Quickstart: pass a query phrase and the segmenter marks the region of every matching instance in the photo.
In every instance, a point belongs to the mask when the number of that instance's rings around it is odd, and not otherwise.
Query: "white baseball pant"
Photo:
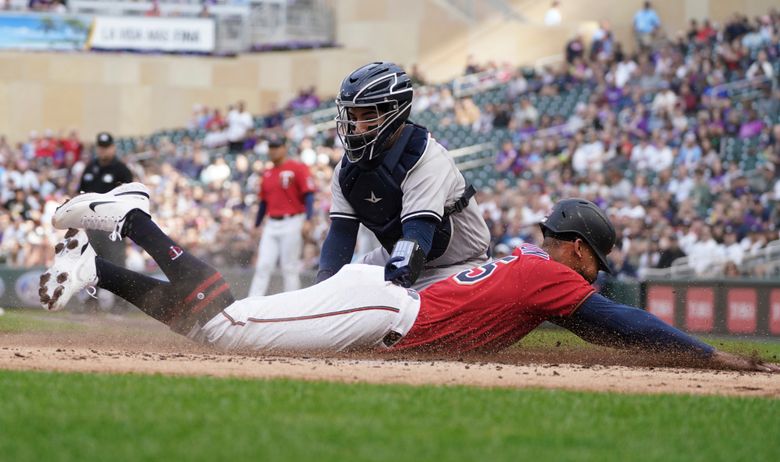
[[[292,291],[300,288],[301,253],[303,244],[302,229],[305,219],[304,213],[277,220],[267,218],[258,248],[258,255],[254,274],[249,291],[249,296],[261,296],[266,294],[271,274],[275,268],[277,261],[279,261],[283,278],[285,291]]]
[[[339,351],[390,347],[408,333],[417,318],[421,298],[416,292],[384,281],[383,268],[369,265],[351,264],[345,266],[335,275],[319,284],[295,291],[262,297],[250,297],[234,302],[200,328],[196,326],[187,337],[225,349],[253,350],[267,352]]]

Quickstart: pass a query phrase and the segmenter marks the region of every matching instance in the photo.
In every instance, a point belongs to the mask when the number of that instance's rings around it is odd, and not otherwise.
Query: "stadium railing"
[[[751,255],[747,256],[743,259],[742,266],[747,273],[752,274],[760,274],[766,278],[780,278],[780,240],[776,240],[769,243],[764,247],[758,250],[755,255]]]
[[[505,83],[509,79],[507,69],[496,69],[462,76],[457,78],[452,81],[452,88],[453,96],[459,98],[469,96],[495,88]]]
[[[730,261],[726,258],[715,258],[703,269],[697,274],[695,263],[691,257],[686,256],[675,260],[670,268],[648,268],[643,271],[642,279],[684,280],[716,278],[725,276],[725,265]],[[745,255],[740,265],[740,270],[756,279],[767,279],[780,278],[780,240],[770,241],[766,246],[759,249],[753,254]]]

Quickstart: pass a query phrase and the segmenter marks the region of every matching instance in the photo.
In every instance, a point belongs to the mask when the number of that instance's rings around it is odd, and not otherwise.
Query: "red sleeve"
[[[301,195],[304,195],[310,192],[314,192],[314,183],[309,167],[302,163],[298,163],[297,168],[298,173],[296,176],[296,178]]]
[[[595,290],[584,278],[569,267],[551,260],[535,259],[537,262],[532,270],[533,277],[529,278],[532,287],[529,287],[528,295],[532,300],[531,307],[544,317],[559,316],[567,316],[574,312]]]

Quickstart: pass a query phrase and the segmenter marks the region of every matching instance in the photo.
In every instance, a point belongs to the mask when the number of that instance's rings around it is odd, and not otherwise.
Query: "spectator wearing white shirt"
[[[657,114],[662,115],[667,114],[671,114],[675,107],[677,102],[677,96],[668,84],[664,84],[665,88],[662,92],[657,93],[652,103],[652,111]]]
[[[650,169],[652,161],[658,157],[657,148],[650,143],[647,137],[643,137],[637,145],[632,148],[630,160],[637,170],[641,171]]]
[[[623,216],[632,219],[636,220],[640,220],[644,219],[646,215],[646,211],[644,207],[643,207],[639,198],[635,196],[630,196],[627,203],[622,206],[617,212],[619,216]]]
[[[780,201],[780,178],[775,182],[773,190],[773,199],[776,201]]]
[[[516,75],[510,81],[507,86],[507,98],[511,99],[515,99],[528,90],[528,83],[521,71],[516,71]],[[417,98],[415,94],[415,102]]]
[[[626,56],[623,60],[618,63],[616,67],[614,76],[615,84],[618,88],[623,88],[627,82],[631,80],[638,68],[638,66],[630,57]]]
[[[688,170],[685,165],[680,165],[673,178],[669,183],[666,189],[675,196],[675,200],[680,203],[688,199],[695,184],[693,179],[688,174]]]
[[[655,156],[650,158],[649,163],[650,161],[649,168],[657,173],[672,167],[674,162],[674,154],[667,142],[666,135],[660,131],[655,134],[653,142],[653,146],[656,150],[651,150],[650,154]]]
[[[575,107],[575,113],[569,117],[566,123],[566,130],[570,133],[575,133],[581,130],[585,125],[585,119],[587,111],[587,105],[582,102],[578,102]]]
[[[756,61],[751,64],[746,73],[746,77],[749,79],[758,78],[763,78],[772,79],[774,76],[774,70],[772,64],[768,60],[767,53],[762,49],[758,54]]]
[[[204,184],[221,184],[230,177],[231,172],[230,168],[222,157],[217,157],[214,161],[201,172],[200,179]]]
[[[526,97],[520,101],[520,107],[515,111],[514,116],[516,122],[518,126],[524,126],[526,122],[530,122],[532,125],[536,125],[539,117],[538,111],[531,103]]]
[[[228,143],[227,137],[227,133],[219,127],[215,125],[210,128],[203,141],[203,145],[208,148],[217,148],[223,146]]]
[[[411,109],[411,113],[415,115],[428,110],[430,107],[432,102],[431,93],[437,91],[432,87],[421,87],[416,89]]]
[[[579,144],[572,157],[572,167],[579,176],[584,176],[591,172],[599,172],[602,170],[605,152],[604,145],[601,140],[597,139],[592,131],[589,131],[585,142]]]
[[[237,106],[229,111],[227,118],[227,137],[229,144],[229,149],[231,153],[238,153],[243,151],[245,138],[249,129],[253,128],[253,119],[251,114],[246,110],[244,102],[240,101]]]
[[[723,250],[712,236],[711,228],[706,225],[702,227],[699,239],[690,248],[690,252],[688,252],[689,262],[698,275],[702,275],[710,272],[713,264],[719,262],[723,257]]]
[[[737,266],[741,266],[744,256],[744,250],[738,241],[736,231],[731,227],[726,227],[723,239],[723,252],[727,260],[734,262]]]

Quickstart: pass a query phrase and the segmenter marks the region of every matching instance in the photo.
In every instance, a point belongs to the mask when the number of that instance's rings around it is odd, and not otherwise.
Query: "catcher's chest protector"
[[[423,127],[413,124],[407,124],[400,137],[391,150],[385,153],[381,164],[371,169],[363,169],[356,163],[350,163],[345,157],[342,162],[338,180],[345,199],[350,203],[362,224],[374,232],[383,247],[390,252],[396,241],[402,237],[401,215],[403,196],[401,185],[408,173],[420,159],[427,147],[428,131]],[[445,220],[446,233],[441,237],[449,238],[449,220]]]

